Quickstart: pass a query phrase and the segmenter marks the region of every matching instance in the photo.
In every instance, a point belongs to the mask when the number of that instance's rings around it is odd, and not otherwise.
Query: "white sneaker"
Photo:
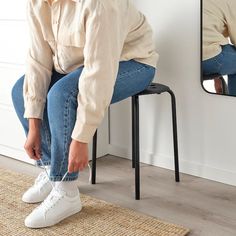
[[[74,197],[67,197],[66,192],[55,187],[54,187],[50,193],[45,200],[30,213],[25,219],[25,226],[26,226],[30,228],[39,228],[51,226],[72,215],[78,212],[82,209],[82,205],[81,203],[79,189],[78,190],[78,194]]]
[[[36,203],[41,202],[48,196],[52,189],[52,184],[49,179],[46,172],[44,171],[42,172],[41,172],[35,180],[34,185],[29,188],[23,195],[21,200],[27,203]]]

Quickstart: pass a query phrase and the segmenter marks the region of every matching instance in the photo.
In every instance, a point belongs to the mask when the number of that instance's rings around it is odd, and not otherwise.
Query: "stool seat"
[[[164,92],[170,91],[170,88],[168,86],[158,83],[152,82],[147,88],[139,93],[136,94],[138,95],[153,94],[160,94]]]
[[[203,76],[203,80],[209,80],[219,77],[223,76],[220,74],[212,74],[206,75],[205,73]]]

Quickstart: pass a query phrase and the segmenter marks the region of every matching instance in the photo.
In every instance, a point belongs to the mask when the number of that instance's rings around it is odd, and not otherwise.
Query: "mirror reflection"
[[[203,87],[207,92],[224,95],[236,96],[236,0],[202,0],[202,17],[201,21],[202,39],[202,60],[201,69],[202,67],[201,82]]]

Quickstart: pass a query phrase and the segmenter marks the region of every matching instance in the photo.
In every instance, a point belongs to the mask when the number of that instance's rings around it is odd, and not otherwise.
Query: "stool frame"
[[[152,82],[146,89],[132,96],[131,107],[132,105],[132,168],[135,168],[135,200],[140,200],[140,156],[139,133],[139,96],[143,95],[156,94],[160,94],[166,92],[170,94],[171,98],[172,117],[173,137],[174,156],[175,176],[175,181],[180,183],[179,168],[178,146],[177,127],[176,102],[175,96],[172,90],[168,86],[158,83]],[[96,185],[96,166],[97,144],[97,129],[93,137],[92,150],[92,176],[91,183]]]

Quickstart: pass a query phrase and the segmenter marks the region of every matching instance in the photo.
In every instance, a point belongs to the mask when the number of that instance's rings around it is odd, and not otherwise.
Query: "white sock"
[[[59,189],[60,190],[61,190],[65,191],[67,196],[72,197],[73,197],[80,193],[79,192],[77,184],[77,180],[72,180],[74,181],[55,181],[55,187]]]

